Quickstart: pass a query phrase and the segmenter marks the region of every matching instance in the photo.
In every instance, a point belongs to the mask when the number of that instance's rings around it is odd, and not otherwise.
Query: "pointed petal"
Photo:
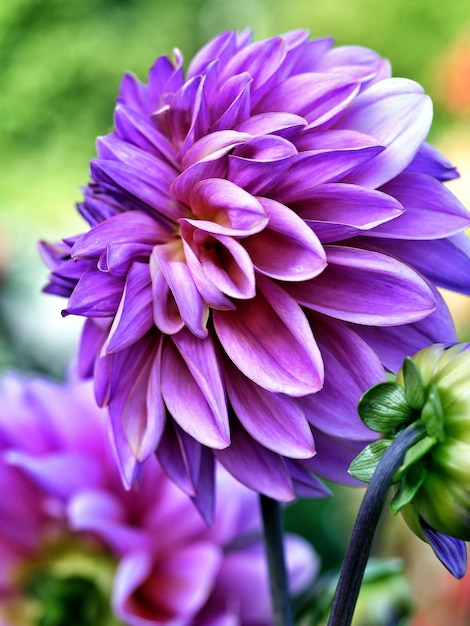
[[[210,129],[211,133],[221,130],[226,130],[235,128],[238,124],[250,117],[250,87],[253,80],[249,73],[244,72],[240,74],[232,77],[222,85],[211,108],[211,112],[213,123]]]
[[[423,143],[412,161],[403,172],[408,173],[416,173],[431,176],[442,182],[454,179],[459,177],[456,167],[435,147],[427,143]]]
[[[173,341],[167,343],[163,351],[162,368],[162,392],[167,408],[177,423],[190,435],[202,444],[212,448],[223,448],[230,444],[229,424],[222,380],[213,343],[209,336],[202,340],[194,337],[186,328],[172,337]]]
[[[103,349],[108,353],[116,352],[128,347],[143,337],[153,325],[152,293],[149,266],[145,263],[134,263],[129,271],[120,303]]]
[[[324,272],[308,283],[297,284],[291,283],[285,288],[302,305],[336,318],[361,324],[386,326],[409,323],[423,318],[434,310],[435,302],[431,291],[425,281],[409,267],[391,257],[375,252],[342,246],[326,246],[328,265]]]
[[[215,450],[215,456],[230,473],[243,484],[252,489],[280,501],[291,501],[295,496],[293,486],[288,472],[282,458],[278,455],[260,445],[234,420],[232,424],[232,440],[231,445],[223,450]]]
[[[151,262],[155,264],[155,268],[151,268],[152,274],[156,275],[156,269],[159,268],[165,279],[173,295],[180,314],[185,323],[196,336],[203,338],[208,334],[206,326],[208,314],[208,310],[193,280],[189,269],[185,261],[181,242],[176,241],[153,247]],[[159,298],[159,294],[154,292],[154,302]],[[153,310],[158,313],[158,307]]]
[[[433,550],[437,557],[455,578],[460,579],[465,575],[467,563],[467,550],[465,542],[462,540],[454,538],[438,531],[427,525],[421,517],[420,521],[422,529]]]
[[[348,76],[337,73],[305,73],[291,76],[276,86],[261,99],[254,109],[255,113],[274,111],[282,111],[296,114],[306,119],[310,126],[318,126],[329,120],[342,111],[353,101],[359,90],[359,84]]]
[[[63,310],[63,315],[71,314],[97,318],[110,317],[114,316],[119,306],[124,286],[123,281],[91,267],[82,276],[70,297],[67,308]]]
[[[238,125],[236,130],[242,133],[246,133],[253,136],[266,135],[277,135],[289,139],[296,136],[300,131],[307,126],[306,120],[302,117],[293,113],[281,112],[269,112],[252,115]]]
[[[372,136],[388,148],[370,162],[358,168],[345,178],[345,182],[351,182],[365,187],[376,188],[398,175],[412,160],[428,134],[432,118],[432,103],[419,84],[404,78],[391,78],[377,82],[360,94],[336,124],[335,128],[354,129]]]
[[[415,174],[402,174],[380,188],[382,191],[396,198],[406,210],[399,218],[375,228],[371,235],[399,239],[427,240],[432,239],[438,239],[456,234],[470,226],[470,215],[461,202],[441,183],[432,177]]]
[[[263,274],[280,280],[301,281],[315,277],[326,267],[326,256],[324,250],[313,231],[289,208],[273,200],[266,198],[259,198],[269,220],[268,226],[259,234],[246,238],[243,243],[250,256],[253,263]]]
[[[237,417],[250,435],[265,447],[279,454],[293,458],[308,458],[314,455],[315,449],[312,434],[304,412],[295,403],[290,397],[283,394],[275,394],[264,389],[252,382],[227,363],[226,367],[225,382],[230,402]]]
[[[465,233],[459,233],[448,238],[429,241],[417,241],[395,240],[390,239],[374,240],[374,245],[388,253],[397,257],[414,267],[438,286],[454,291],[470,295],[470,240]]]
[[[180,428],[177,423],[172,420],[167,420],[160,444],[157,450],[157,457],[162,467],[169,478],[186,494],[192,497],[196,497],[198,486],[201,467],[202,451],[202,445]]]
[[[320,349],[325,367],[325,383],[323,389],[316,393],[300,398],[298,402],[314,429],[314,437],[317,428],[330,435],[363,441],[375,435],[362,423],[357,411],[357,405],[363,393],[373,385],[386,379],[385,372],[379,358],[361,338],[343,323],[321,316],[311,316],[311,324],[315,331],[315,336]],[[342,385],[337,385],[340,379]]]
[[[257,282],[259,294],[251,300],[238,302],[236,311],[213,311],[213,318],[215,330],[222,345],[228,355],[242,373],[266,390],[297,396],[318,391],[323,383],[323,364],[306,317],[300,308],[286,292],[270,280],[259,275]]]
[[[383,223],[387,223],[402,214],[404,210],[398,200],[382,192],[344,183],[327,183],[305,191],[303,197],[290,204],[295,211],[308,225],[315,233],[323,243],[338,241],[369,230]]]

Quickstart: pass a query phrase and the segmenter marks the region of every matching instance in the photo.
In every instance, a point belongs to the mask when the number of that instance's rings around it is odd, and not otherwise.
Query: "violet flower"
[[[185,494],[163,473],[155,457],[147,461],[137,490],[124,491],[108,437],[106,415],[95,405],[91,384],[70,382],[65,385],[38,378],[29,379],[11,375],[3,378],[0,393],[0,623],[8,626],[73,623],[77,626],[147,625],[190,626],[269,626],[272,622],[268,581],[257,496],[222,470],[217,474],[219,495],[214,525],[208,527]],[[313,579],[318,563],[310,545],[295,535],[287,540],[287,559],[292,592],[299,592]]]
[[[132,485],[142,464],[155,450],[167,473],[210,515],[204,503],[212,500],[213,455],[235,476],[252,488],[281,501],[325,492],[311,473],[347,483],[347,465],[374,435],[360,422],[355,409],[364,390],[384,379],[384,368],[396,371],[405,357],[433,341],[455,341],[452,319],[435,286],[470,292],[470,244],[463,232],[470,224],[468,212],[442,183],[457,176],[455,169],[437,150],[425,142],[432,120],[432,103],[419,84],[403,78],[391,78],[389,63],[373,51],[357,46],[334,47],[331,39],[310,40],[304,30],[252,43],[250,31],[221,33],[200,50],[184,72],[181,52],[157,59],[143,85],[132,74],[124,77],[116,106],[113,132],[97,141],[98,156],[91,164],[91,181],[78,208],[91,230],[54,245],[42,243],[42,254],[52,273],[46,291],[69,298],[64,314],[86,316],[79,363],[84,376],[94,375],[97,402],[108,407],[124,483]]]

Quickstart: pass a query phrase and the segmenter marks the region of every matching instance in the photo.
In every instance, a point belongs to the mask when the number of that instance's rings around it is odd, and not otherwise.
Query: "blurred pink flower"
[[[272,623],[268,580],[256,494],[240,484],[222,469],[217,473],[219,497],[213,526],[207,526],[187,496],[162,471],[155,457],[149,459],[134,490],[124,491],[108,439],[106,415],[94,403],[90,384],[72,382],[61,384],[38,378],[26,378],[10,375],[3,378],[0,393],[0,622],[9,626],[34,624],[47,615],[47,624],[72,623],[76,626],[125,623],[134,626],[163,624],[174,626],[267,626]],[[318,565],[310,545],[294,535],[287,540],[287,558],[292,592],[301,591],[312,579]],[[75,598],[71,614],[65,613],[64,621],[54,621],[67,607],[69,597]]]

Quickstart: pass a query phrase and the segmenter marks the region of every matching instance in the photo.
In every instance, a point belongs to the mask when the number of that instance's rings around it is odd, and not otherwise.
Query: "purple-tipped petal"
[[[423,143],[412,161],[403,172],[406,173],[414,173],[423,174],[434,177],[442,182],[454,179],[459,177],[456,167],[435,147],[427,143]]]
[[[436,530],[431,527],[421,518],[420,521],[422,529],[428,541],[437,557],[455,578],[460,579],[465,575],[467,564],[467,549],[464,541],[447,535]]]
[[[391,78],[377,82],[361,94],[347,110],[336,125],[337,128],[351,128],[370,135],[386,146],[386,150],[369,163],[365,164],[346,177],[345,181],[372,188],[376,188],[395,177],[410,163],[428,134],[432,118],[432,102],[425,94],[421,86],[414,82],[403,78]]]
[[[310,327],[304,314],[294,300],[279,287],[267,279],[260,276],[257,280],[259,291],[253,300],[238,302],[236,311],[213,311],[213,319],[216,333],[225,351],[238,368],[249,378],[266,390],[297,396],[318,391],[323,384],[323,364]]]
[[[318,429],[330,435],[355,440],[364,440],[373,435],[360,419],[357,410],[358,401],[368,388],[386,379],[385,372],[379,358],[366,342],[344,324],[316,315],[311,317],[312,326],[316,329],[315,336],[322,354],[325,367],[325,385],[317,394],[311,394],[297,400],[313,427],[314,437]]]
[[[69,298],[68,306],[63,312],[64,315],[71,314],[99,318],[105,318],[115,315],[121,301],[124,284],[120,279],[115,278],[109,274],[90,268],[83,275]]]
[[[264,274],[276,279],[292,281],[302,281],[316,276],[326,267],[326,255],[314,232],[288,207],[267,198],[259,198],[269,220],[268,226],[257,237],[248,237],[243,243],[257,269]]]
[[[221,376],[213,343],[209,337],[203,340],[196,338],[184,328],[179,334],[173,336],[173,342],[168,342],[163,351],[161,381],[162,392],[165,403],[174,420],[189,434],[202,444],[217,449],[226,447],[230,442],[228,418]]]
[[[227,365],[225,379],[230,403],[240,421],[248,433],[265,447],[279,454],[293,458],[309,458],[315,454],[314,440],[304,412],[300,408],[290,397],[283,394],[274,394],[265,390],[249,380],[234,368]]]
[[[297,285],[293,283],[288,286],[289,293],[302,305],[335,318],[366,325],[389,326],[417,321],[429,315],[435,308],[434,297],[426,282],[408,266],[391,257],[374,252],[343,246],[326,246],[328,266],[322,274],[307,284]]]
[[[259,444],[238,424],[234,423],[232,427],[232,438],[231,445],[223,450],[215,450],[215,455],[225,468],[243,484],[252,489],[280,501],[292,501],[295,496],[294,488],[288,471],[281,457]]]

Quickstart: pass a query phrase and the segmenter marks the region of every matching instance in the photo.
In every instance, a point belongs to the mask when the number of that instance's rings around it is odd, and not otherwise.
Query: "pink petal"
[[[223,448],[230,444],[229,425],[223,385],[214,346],[209,336],[203,340],[196,338],[184,328],[180,333],[173,336],[173,342],[168,342],[164,349],[162,363],[162,392],[165,403],[173,418],[185,431],[199,442],[212,448]]]
[[[308,283],[296,284],[291,282],[286,289],[302,305],[336,318],[361,324],[385,326],[410,323],[426,317],[435,309],[435,303],[433,294],[424,280],[408,266],[391,257],[375,252],[343,246],[331,246],[326,246],[328,265],[323,273]]]
[[[213,311],[213,319],[216,333],[225,351],[241,372],[266,390],[296,396],[317,392],[323,384],[323,364],[309,325],[302,310],[285,291],[268,279],[259,276],[257,280],[258,288],[258,295],[252,300],[238,302],[236,311]]]
[[[411,80],[400,78],[389,78],[376,83],[360,94],[336,124],[336,128],[351,128],[375,137],[379,142],[387,147],[385,151],[369,163],[364,165],[345,178],[345,182],[351,182],[365,187],[376,188],[395,177],[410,163],[428,134],[432,118],[432,105],[429,97],[425,95],[421,86]]]
[[[289,208],[273,200],[266,198],[259,198],[269,220],[268,226],[260,233],[245,239],[243,244],[256,268],[264,274],[276,279],[292,281],[300,281],[315,277],[326,267],[326,255],[314,232]]]

